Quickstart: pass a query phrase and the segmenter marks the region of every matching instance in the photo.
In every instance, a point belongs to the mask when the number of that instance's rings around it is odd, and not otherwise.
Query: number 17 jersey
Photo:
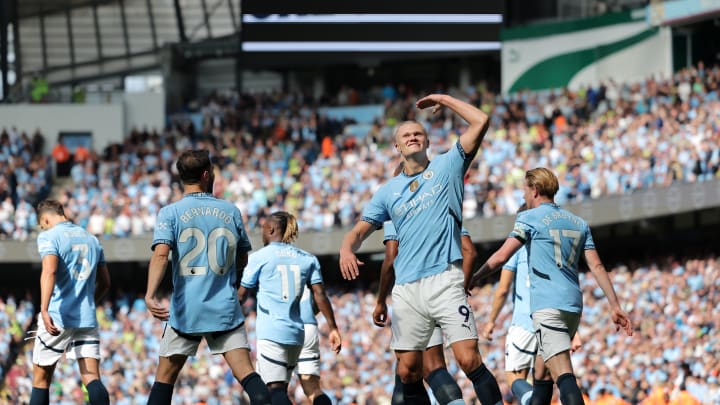
[[[594,250],[595,248],[589,226],[582,218],[551,203],[543,203],[536,208],[520,212],[517,216],[514,228],[510,235],[524,242],[528,250],[528,271],[530,275],[530,311],[534,312],[541,309],[557,309],[573,313],[583,313],[582,292],[579,285],[578,274],[579,261],[585,250]]]
[[[248,252],[251,248],[239,209],[229,202],[215,198],[210,193],[189,193],[180,200],[161,209],[157,217],[152,247],[160,243],[170,245],[172,252],[172,270],[173,291],[171,300],[169,325],[183,333],[201,333],[231,330],[245,320],[237,295],[236,252]]]

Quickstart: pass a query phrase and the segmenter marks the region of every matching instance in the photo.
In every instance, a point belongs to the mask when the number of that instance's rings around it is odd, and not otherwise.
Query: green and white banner
[[[646,20],[644,9],[552,24],[539,24],[504,30],[501,35],[502,43],[502,89],[506,94],[523,90],[536,90],[566,87],[573,89],[611,79],[624,82],[634,82],[653,76],[668,77],[672,72],[672,40],[670,27],[651,27]]]

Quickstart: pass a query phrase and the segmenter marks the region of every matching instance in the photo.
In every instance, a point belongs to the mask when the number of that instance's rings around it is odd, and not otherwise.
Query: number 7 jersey
[[[181,200],[162,208],[158,214],[154,232],[152,247],[158,244],[168,244],[172,251],[172,271],[173,291],[171,300],[169,325],[183,333],[200,333],[224,331],[238,327],[244,320],[237,294],[236,253],[248,252],[251,248],[239,209],[231,203],[214,197],[208,193],[189,193]]]
[[[585,250],[594,250],[595,247],[589,227],[583,219],[559,207],[553,203],[543,203],[535,208],[518,213],[513,231],[509,235],[525,243],[528,255],[528,269],[530,277],[530,312],[550,308],[581,314],[583,305],[581,289],[579,285],[578,274],[579,261]]]

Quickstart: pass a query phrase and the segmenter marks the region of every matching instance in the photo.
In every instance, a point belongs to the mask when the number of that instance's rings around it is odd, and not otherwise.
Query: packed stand
[[[396,123],[415,118],[428,128],[432,154],[447,150],[464,128],[463,121],[448,111],[436,116],[415,109],[414,102],[424,93],[403,85],[387,86],[362,92],[344,87],[334,98],[314,100],[300,94],[214,95],[199,109],[203,120],[174,119],[165,131],[134,130],[123,142],[69,163],[72,186],[60,192],[70,216],[97,236],[124,237],[151,233],[158,209],[182,196],[173,164],[178,153],[191,147],[211,149],[218,162],[215,194],[236,203],[246,217],[249,228],[255,229],[269,213],[280,209],[295,213],[302,229],[322,230],[349,225],[357,219],[364,203],[390,175],[399,161],[391,136]],[[700,67],[677,72],[671,80],[648,80],[635,84],[621,84],[611,81],[600,86],[576,91],[523,92],[511,95],[494,95],[481,84],[467,89],[435,89],[472,102],[491,116],[491,128],[476,159],[467,174],[463,209],[466,218],[513,214],[522,202],[522,181],[525,170],[541,166],[553,168],[561,180],[556,202],[563,204],[682,182],[703,181],[720,177],[720,102],[718,95],[720,68]],[[0,139],[4,159],[0,159],[0,237],[27,238],[34,220],[31,205],[47,186],[47,161],[35,153],[34,142],[13,130]],[[352,120],[337,121],[319,112],[322,105],[354,106],[363,103],[384,104],[384,116],[364,131],[357,131]]]
[[[19,299],[12,295],[7,295],[3,294],[0,298],[0,378],[7,378],[8,380],[12,377],[9,372],[10,368],[8,363],[12,361],[14,356],[13,347],[22,347],[26,336],[26,332],[31,325],[34,315],[34,306],[30,296],[24,297]],[[0,391],[0,403],[4,397],[2,390]],[[26,375],[26,369],[20,368],[19,370]],[[14,388],[10,386],[10,391]]]
[[[0,239],[26,240],[33,232],[37,223],[34,207],[40,200],[48,196],[52,182],[52,170],[50,166],[50,157],[44,153],[45,137],[37,130],[31,137],[25,132],[13,127],[9,129],[3,128],[0,134]]]
[[[636,325],[634,337],[627,337],[614,331],[601,291],[587,273],[581,275],[581,284],[584,288],[585,309],[579,331],[584,342],[582,349],[573,354],[573,361],[581,389],[588,395],[591,404],[624,403],[666,404],[688,395],[703,404],[720,404],[720,360],[716,354],[720,352],[720,335],[716,315],[720,309],[720,282],[716,276],[720,270],[720,260],[716,256],[679,261],[669,258],[650,264],[628,263],[616,266],[610,273],[622,303],[626,302]],[[342,352],[336,357],[327,349],[327,330],[323,318],[319,317],[321,340],[321,385],[337,404],[389,404],[394,382],[394,354],[389,349],[390,329],[373,327],[371,316],[375,301],[374,293],[364,289],[349,292],[329,291],[344,340]],[[97,309],[101,332],[101,372],[114,404],[144,404],[153,381],[163,323],[152,318],[140,295],[119,294],[122,298]],[[221,356],[211,356],[203,344],[197,357],[189,359],[176,387],[174,399],[178,404],[194,404],[201,401],[211,404],[242,403],[242,388],[232,376]],[[484,359],[497,378],[506,401],[512,402],[510,391],[504,380],[504,343],[501,331],[507,330],[511,317],[511,305],[507,305],[498,320],[493,342],[481,341],[480,349]],[[60,361],[51,392],[53,403],[76,403],[83,393],[79,385],[76,362]],[[29,399],[32,345],[29,341],[6,381],[15,404]],[[488,317],[493,286],[488,285],[476,290],[470,300],[479,328]],[[475,400],[473,388],[453,359],[451,351],[446,347],[449,371],[461,385],[467,404]],[[250,313],[246,323],[252,352],[255,353],[255,323],[254,304],[251,299],[245,306]],[[297,403],[305,403],[302,391],[295,378],[289,389]]]

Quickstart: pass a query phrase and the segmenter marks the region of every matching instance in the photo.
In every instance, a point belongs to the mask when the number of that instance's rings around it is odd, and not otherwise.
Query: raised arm
[[[361,220],[345,236],[342,242],[340,250],[340,269],[343,277],[347,280],[353,280],[359,276],[359,266],[365,264],[358,260],[355,253],[360,247],[362,243],[375,229],[374,225]]]
[[[494,294],[490,315],[487,323],[482,332],[483,337],[488,340],[492,340],[492,334],[495,327],[495,322],[499,316],[500,312],[506,301],[514,279],[514,272],[504,269],[501,273],[500,280]]]
[[[331,349],[337,354],[341,351],[342,341],[336,322],[333,309],[330,301],[326,293],[322,283],[312,284],[313,298],[317,306],[322,313],[326,320],[330,330],[329,337]]]
[[[385,256],[381,266],[380,278],[376,302],[376,306],[373,312],[373,322],[376,326],[383,327],[387,325],[387,310],[386,299],[392,285],[394,284],[395,278],[393,263],[398,253],[398,248],[399,244],[397,240],[387,240],[385,243]]]
[[[622,328],[628,336],[633,336],[633,330],[632,323],[627,313],[621,308],[611,281],[605,267],[600,259],[596,249],[585,249],[585,258],[591,272],[607,298],[610,306],[612,320],[616,325],[616,332]]]
[[[417,101],[416,106],[421,109],[433,107],[432,113],[439,111],[443,106],[451,109],[467,122],[469,126],[466,132],[460,136],[460,142],[465,153],[474,157],[487,131],[489,123],[489,117],[482,111],[470,104],[444,94],[431,94]]]
[[[470,288],[474,288],[485,278],[491,275],[501,268],[501,266],[509,260],[515,252],[523,246],[522,242],[513,237],[508,237],[504,243],[473,275],[470,282]]]
[[[166,321],[169,317],[169,310],[158,301],[157,296],[157,291],[164,276],[166,271],[170,250],[170,246],[159,242],[155,247],[149,264],[148,275],[148,280],[145,300],[147,308],[155,318]]]

